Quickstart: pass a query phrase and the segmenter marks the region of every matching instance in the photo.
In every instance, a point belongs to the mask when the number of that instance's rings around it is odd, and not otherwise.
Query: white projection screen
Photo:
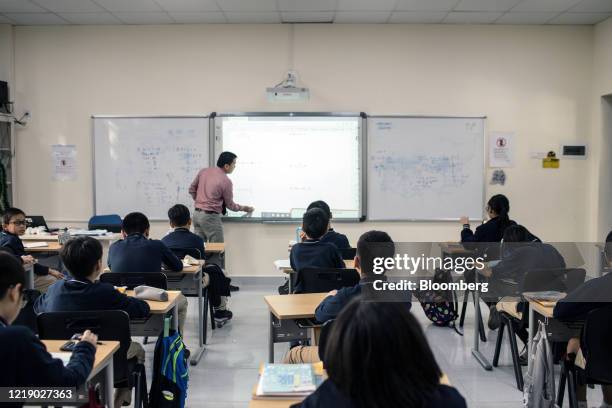
[[[229,176],[233,182],[234,200],[237,204],[254,206],[255,210],[250,216],[228,210],[227,217],[238,219],[242,217],[258,220],[285,221],[300,219],[309,203],[316,200],[324,200],[330,205],[335,220],[358,220],[363,218],[364,210],[362,203],[363,185],[362,171],[363,167],[362,147],[364,120],[360,114],[308,113],[247,113],[233,114],[225,113],[214,116],[214,163],[222,151],[230,151],[238,156],[236,170]]]

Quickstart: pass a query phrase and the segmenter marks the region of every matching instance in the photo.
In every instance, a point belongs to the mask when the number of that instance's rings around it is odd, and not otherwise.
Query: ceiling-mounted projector
[[[273,87],[266,88],[267,99],[272,102],[285,101],[304,101],[309,99],[309,90],[310,89],[296,86],[297,78],[297,74],[293,71],[289,71],[287,74],[287,78]]]

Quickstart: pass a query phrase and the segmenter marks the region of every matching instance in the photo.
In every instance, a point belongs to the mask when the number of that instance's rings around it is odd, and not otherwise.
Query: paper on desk
[[[49,246],[47,242],[41,241],[43,242],[24,242],[23,244],[24,248],[29,249],[45,247],[47,247]]]
[[[66,366],[70,360],[72,353],[68,352],[50,352],[51,356],[56,359],[60,359],[62,362],[64,366]]]
[[[283,260],[278,260],[274,261],[274,264],[275,268],[279,270],[291,268],[289,259],[281,259]]]

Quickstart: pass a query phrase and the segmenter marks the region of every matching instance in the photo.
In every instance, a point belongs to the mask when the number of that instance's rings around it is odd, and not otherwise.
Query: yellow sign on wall
[[[556,158],[556,156],[555,152],[552,151],[548,152],[547,157],[543,159],[543,168],[559,168],[560,164],[560,159]]]

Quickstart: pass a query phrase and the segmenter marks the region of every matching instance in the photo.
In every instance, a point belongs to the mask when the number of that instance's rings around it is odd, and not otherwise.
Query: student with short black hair
[[[116,310],[125,311],[131,319],[143,318],[148,316],[150,312],[149,305],[144,301],[118,292],[112,284],[99,282],[98,279],[103,269],[102,256],[102,246],[97,239],[90,237],[77,237],[66,242],[60,254],[60,258],[67,269],[72,279],[58,282],[50,287],[47,292],[39,297],[34,304],[35,313],[75,311]],[[145,351],[139,343],[132,341],[127,352],[127,360],[134,358],[143,365],[145,359]],[[122,387],[115,392],[115,406],[131,402],[131,389]]]
[[[304,408],[317,407],[357,408],[418,407],[425,408],[463,408],[467,406],[464,398],[452,387],[440,383],[443,374],[434,357],[419,323],[402,303],[390,302],[372,302],[355,299],[344,308],[332,325],[325,347],[323,359],[328,377],[317,390],[297,406]]]
[[[199,253],[200,259],[204,259],[205,249],[204,240],[198,235],[191,232],[190,229],[192,222],[190,211],[187,207],[181,204],[176,204],[168,210],[168,218],[173,231],[164,236],[161,241],[172,250],[196,249]],[[213,306],[214,312],[214,319],[217,321],[226,321],[233,318],[233,314],[228,308],[228,298],[230,295],[229,283],[231,280],[225,276],[222,269],[213,263],[204,270],[203,282],[204,286],[208,286],[210,300]]]
[[[329,224],[329,219],[326,213],[322,210],[318,208],[314,208],[304,213],[303,218],[302,228],[304,235],[303,241],[294,245],[291,249],[289,258],[291,268],[297,272],[304,268],[344,268],[345,264],[340,254],[338,249],[334,244],[327,242],[321,242],[320,238],[327,232]],[[279,287],[279,293],[284,294],[288,289],[288,283]],[[299,293],[301,287],[300,282],[296,282],[295,291]]]
[[[26,230],[26,214],[21,210],[17,208],[7,208],[2,217],[3,230],[0,234],[0,246],[8,251],[21,260],[24,265],[30,267],[34,267],[34,288],[41,292],[45,292],[47,288],[60,279],[64,278],[62,273],[46,266],[39,264],[33,256],[27,254],[20,236],[24,235]]]
[[[147,216],[139,212],[132,212],[125,216],[122,222],[122,240],[116,241],[110,246],[107,263],[112,272],[129,273],[134,272],[138,273],[145,272],[161,272],[164,267],[175,272],[180,272],[183,268],[182,261],[160,240],[149,239],[150,224]],[[177,298],[177,303],[179,318],[179,329],[182,334],[187,312],[188,302],[184,295],[180,294]]]
[[[0,373],[0,387],[78,387],[85,383],[93,367],[96,349],[97,336],[86,329],[72,353],[69,362],[65,367],[61,360],[53,358],[47,351],[45,346],[28,328],[20,326],[10,326],[21,311],[23,291],[25,283],[25,272],[20,261],[7,252],[0,251],[0,345],[0,359],[2,366]]]
[[[350,301],[359,296],[370,301],[391,301],[401,303],[406,310],[411,310],[411,292],[407,291],[391,293],[387,291],[377,291],[372,287],[375,280],[386,280],[385,271],[379,274],[374,274],[374,259],[394,257],[395,251],[395,244],[386,232],[373,230],[362,234],[357,243],[357,251],[354,260],[355,268],[359,273],[361,278],[359,283],[352,287],[346,287],[329,292],[328,296],[320,303],[315,311],[315,317],[317,321],[324,323],[336,318]],[[319,361],[318,346],[303,346],[299,345],[291,348],[282,361],[287,364],[312,363]]]
[[[324,211],[327,215],[330,221],[329,220],[328,230],[320,239],[321,242],[328,242],[332,243],[338,247],[338,249],[345,249],[350,248],[350,244],[346,235],[341,234],[335,231],[331,224],[332,217],[333,218],[331,210],[329,206],[324,200],[318,200],[313,202],[307,207],[307,211],[313,208],[318,208]]]

